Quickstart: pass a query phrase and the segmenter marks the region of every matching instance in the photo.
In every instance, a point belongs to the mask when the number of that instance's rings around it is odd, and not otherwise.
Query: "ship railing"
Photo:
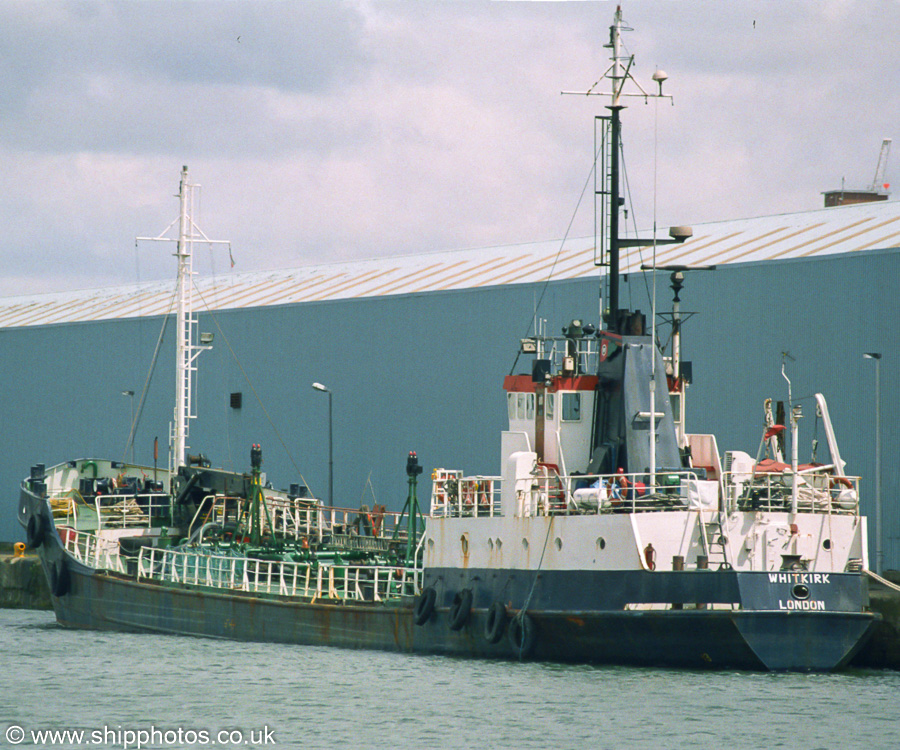
[[[551,360],[551,371],[556,372],[572,369],[567,365],[574,365],[574,371],[581,373],[595,373],[599,367],[602,341],[596,338],[580,338],[570,339],[563,337],[541,337],[536,340],[543,351],[538,353],[539,357]],[[568,358],[572,358],[569,363],[565,362]]]
[[[422,568],[380,565],[352,565],[333,563],[298,563],[287,561],[276,561],[147,547],[141,549],[136,572],[140,578],[240,592],[317,600],[372,602],[414,596],[422,589]]]
[[[197,509],[188,527],[188,537],[192,536],[194,532],[208,523],[214,523],[223,526],[230,522],[237,524],[240,517],[242,498],[237,496],[232,496],[217,494],[212,494],[204,497]]]
[[[324,542],[353,549],[378,550],[387,549],[391,542],[406,538],[406,530],[401,513],[387,510],[381,505],[376,504],[370,509],[366,504],[357,509],[343,508],[328,508],[317,504],[312,506],[292,508],[286,505],[281,508],[275,506],[273,517],[276,531],[286,537],[318,543]]]
[[[387,510],[381,505],[375,504],[371,509],[365,504],[358,509],[325,507],[315,500],[285,497],[281,495],[265,494],[265,508],[260,510],[261,534],[274,533],[275,537],[294,540],[312,546],[325,542],[347,548],[374,551],[388,549],[391,544],[399,540],[406,541],[407,531],[403,514]],[[211,494],[203,499],[189,526],[189,537],[210,521],[226,528],[231,524],[236,525],[246,511],[240,504],[246,502],[243,498]]]
[[[730,509],[781,512],[792,510],[794,474],[790,470],[782,472],[724,472],[724,478],[726,506]],[[859,515],[859,476],[837,476],[829,471],[818,468],[797,472],[797,512]]]
[[[501,476],[477,476],[463,477],[461,471],[455,470],[436,469],[433,474],[431,505],[431,515],[439,517],[489,517],[501,515]]]
[[[60,527],[59,532],[64,548],[75,559],[90,567],[100,570],[107,570],[126,573],[126,566],[119,554],[118,540],[108,540],[98,537],[95,533],[81,532],[69,527]]]
[[[71,488],[48,496],[48,500],[54,520],[74,528],[89,525],[95,530],[118,528],[150,527],[154,517],[168,514],[170,499],[166,493],[147,493],[100,495],[87,499],[75,489]]]
[[[516,514],[521,517],[544,515],[588,515],[612,513],[638,513],[691,508],[718,511],[718,481],[704,481],[698,472],[689,469],[659,472],[652,477],[646,473],[625,473],[585,475],[562,475],[545,465],[539,465],[530,479],[518,480]]]
[[[365,504],[358,509],[330,508],[323,510],[330,535],[331,544],[354,549],[379,550],[388,549],[391,544],[407,540],[407,522],[403,513],[386,510],[383,505],[375,504],[371,509]]]
[[[262,514],[264,527],[271,523],[274,528],[275,533],[285,538],[299,539],[304,538],[318,542],[322,540],[325,521],[321,506],[317,501],[306,498],[290,498],[283,495],[265,495],[268,516]]]
[[[149,526],[149,517],[137,502],[135,495],[97,495],[94,499],[94,507],[98,523],[98,529],[136,527]]]
[[[263,531],[267,531],[270,521],[276,533],[283,537],[319,543],[326,541],[345,541],[350,546],[362,549],[383,549],[385,542],[395,539],[406,531],[400,523],[401,513],[389,511],[376,503],[371,509],[363,504],[359,509],[343,508],[326,508],[316,501],[311,503],[308,499],[291,500],[281,496],[265,496],[269,517],[263,519]]]
[[[77,527],[78,519],[78,509],[79,505],[83,507],[88,505],[77,490],[72,489],[61,492],[51,493],[47,498],[49,503],[52,515],[55,521],[73,527]]]

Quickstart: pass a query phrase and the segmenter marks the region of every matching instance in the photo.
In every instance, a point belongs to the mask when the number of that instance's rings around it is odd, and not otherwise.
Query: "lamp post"
[[[333,442],[332,397],[332,391],[321,383],[316,382],[311,385],[315,390],[327,393],[328,397],[328,447],[329,459],[328,464],[329,468],[328,473],[328,497],[329,507],[333,507]]]
[[[880,361],[883,355],[879,352],[870,352],[863,355],[867,359],[875,360],[875,458],[876,466],[875,470],[876,490],[876,573],[881,576],[883,566],[882,527],[881,474],[881,410],[880,387]]]
[[[129,440],[131,444],[131,459],[133,465],[135,460],[134,455],[134,432],[135,428],[134,419],[134,398],[135,392],[132,390],[125,390],[121,392],[121,395],[130,397],[131,415],[131,421],[129,429]]]

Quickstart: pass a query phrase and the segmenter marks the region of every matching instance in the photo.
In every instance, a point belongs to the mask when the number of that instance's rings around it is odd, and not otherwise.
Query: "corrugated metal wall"
[[[305,480],[320,495],[327,491],[327,398],[310,387],[317,380],[334,391],[335,503],[350,506],[373,502],[366,482],[370,479],[377,501],[399,509],[406,495],[405,455],[416,449],[427,472],[437,465],[485,474],[499,473],[499,433],[506,419],[501,380],[512,368],[519,338],[527,334],[541,286],[532,284],[227,311],[201,317],[201,330],[216,333],[215,350],[201,354],[198,399],[199,418],[191,425],[191,452],[204,451],[216,465],[246,469],[250,443],[264,444],[264,468],[277,486]],[[807,457],[816,422],[812,396],[817,390],[826,394],[848,473],[863,475],[863,508],[874,514],[874,362],[861,358],[864,351],[881,351],[883,448],[884,567],[900,568],[900,511],[896,498],[900,486],[897,388],[900,252],[892,251],[721,267],[713,272],[687,274],[681,309],[701,312],[685,324],[684,358],[693,361],[694,382],[687,401],[689,430],[716,433],[720,450],[739,449],[754,454],[761,438],[763,398],[787,400],[781,353],[788,350],[796,360],[787,364],[794,395],[802,404],[801,457]],[[0,461],[0,479],[9,497],[0,514],[0,539],[22,538],[15,519],[18,483],[31,464],[91,455],[124,458],[132,400],[121,391],[134,390],[136,407],[161,325],[160,317],[0,330],[1,379],[7,440]],[[174,335],[169,327],[136,441],[136,460],[152,464],[152,438],[160,436],[162,465],[172,408]],[[596,318],[597,294],[593,280],[551,283],[539,313],[555,331],[573,317]],[[622,291],[622,302],[649,311],[646,279],[633,275]],[[659,310],[672,307],[667,273],[659,278]],[[228,406],[231,392],[244,394],[240,411]],[[874,519],[870,521],[870,560],[874,568]],[[827,455],[824,431],[819,424],[820,457]],[[420,499],[428,501],[428,481],[420,487]]]

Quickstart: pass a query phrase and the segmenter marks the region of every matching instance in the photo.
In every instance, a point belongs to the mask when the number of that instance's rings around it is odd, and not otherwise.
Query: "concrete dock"
[[[900,592],[871,579],[869,585],[870,607],[882,615],[882,622],[869,642],[853,661],[854,666],[884,669],[900,669]],[[884,573],[883,578],[896,585],[900,585],[900,571],[890,570]]]
[[[13,555],[12,545],[8,544],[0,548],[0,607],[7,608],[34,609],[51,609],[51,604],[49,589],[38,556],[30,554],[20,557]]]

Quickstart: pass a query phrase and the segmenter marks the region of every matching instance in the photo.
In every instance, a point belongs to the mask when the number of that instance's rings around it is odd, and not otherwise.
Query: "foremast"
[[[211,336],[208,341],[195,342],[198,322],[193,310],[193,252],[195,241],[211,245],[227,245],[230,253],[230,241],[210,240],[195,222],[195,193],[201,186],[191,182],[187,166],[183,166],[179,186],[179,216],[158,237],[138,237],[137,240],[176,242],[177,275],[175,296],[176,320],[175,404],[170,436],[170,462],[173,472],[188,463],[188,451],[189,420],[196,418],[193,400],[193,374],[196,370],[195,363],[201,352],[210,348]],[[177,222],[178,228],[177,238],[167,236]]]

